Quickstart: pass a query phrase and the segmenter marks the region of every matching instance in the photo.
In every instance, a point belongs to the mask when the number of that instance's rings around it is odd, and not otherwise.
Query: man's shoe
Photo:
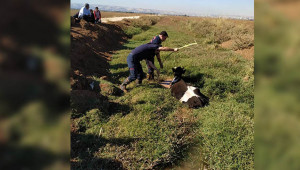
[[[120,87],[121,90],[126,93],[128,92],[125,85],[121,84]]]

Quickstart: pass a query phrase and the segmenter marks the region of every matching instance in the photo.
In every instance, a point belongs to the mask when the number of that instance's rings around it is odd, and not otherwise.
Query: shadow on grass
[[[118,113],[122,113],[123,116],[129,113],[131,109],[132,108],[128,105],[125,105],[113,102],[109,102],[109,111],[110,115],[113,115]]]
[[[128,114],[131,109],[129,105],[125,105],[109,101],[107,97],[102,95],[102,94],[87,90],[75,90],[71,92],[71,105],[72,111],[71,118],[77,118],[81,117],[85,115],[87,111],[95,109],[99,109],[104,115],[106,117],[108,117],[118,113],[122,113],[122,115],[124,115]]]
[[[197,86],[199,88],[203,88],[205,83],[204,77],[208,78],[212,78],[212,76],[207,74],[199,73],[195,75],[185,76],[183,76],[183,80],[187,83],[193,86]]]
[[[117,69],[115,70],[122,68],[127,68],[128,66],[128,64],[126,63],[120,63],[118,64],[110,65],[111,70],[112,69]]]
[[[140,139],[130,138],[113,138],[107,139],[103,137],[89,134],[85,134],[71,133],[71,160],[72,158],[71,165],[71,169],[115,169],[120,169],[120,170],[124,169],[122,164],[120,161],[113,159],[101,158],[95,157],[95,154],[100,151],[98,150],[102,147],[106,146],[107,144],[119,146],[125,145],[129,145],[133,142],[134,142]],[[75,159],[79,160],[78,162],[74,161]]]
[[[159,89],[163,88],[165,87],[163,87],[159,84],[157,83],[159,82],[147,82],[148,86],[153,89],[154,88],[161,88]]]
[[[112,77],[110,81],[111,82],[115,84],[119,84],[123,83],[119,80],[122,76],[123,77],[127,78],[129,75],[129,70],[125,70],[127,71],[123,71],[115,73],[111,73],[111,77]]]

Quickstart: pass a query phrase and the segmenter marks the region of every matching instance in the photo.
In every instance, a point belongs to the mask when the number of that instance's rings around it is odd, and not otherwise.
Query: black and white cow
[[[185,73],[185,69],[180,67],[174,67],[172,69],[174,73],[174,79],[172,80],[171,87],[171,92],[172,96],[173,96],[179,100],[183,103],[187,103],[190,108],[194,108],[203,107],[209,104],[209,98],[202,94],[198,88],[192,86],[188,86],[182,78],[182,73],[183,75]]]

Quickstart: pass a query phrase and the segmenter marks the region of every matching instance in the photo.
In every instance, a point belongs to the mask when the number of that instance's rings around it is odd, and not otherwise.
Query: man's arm
[[[155,66],[151,61],[147,60],[147,64],[152,68],[155,70],[158,70]]]
[[[158,69],[156,68],[152,62],[148,60],[148,63],[150,67],[157,71],[158,77],[160,74],[160,73]]]
[[[158,51],[175,51],[175,52],[179,50],[178,48],[174,48],[164,47],[160,47],[159,46]]]
[[[163,64],[162,64],[159,51],[158,52],[157,54],[156,52],[156,57],[160,65],[160,68],[163,69]]]

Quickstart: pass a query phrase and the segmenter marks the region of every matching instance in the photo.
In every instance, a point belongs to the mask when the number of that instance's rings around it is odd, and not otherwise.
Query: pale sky
[[[188,14],[191,13],[195,13],[201,15],[205,14],[228,15],[234,15],[247,16],[254,17],[254,0],[159,0],[161,1],[155,0],[97,0],[71,0],[71,3],[79,3],[83,4],[85,3],[101,5],[105,5],[116,6],[136,8],[151,9],[180,12]]]

